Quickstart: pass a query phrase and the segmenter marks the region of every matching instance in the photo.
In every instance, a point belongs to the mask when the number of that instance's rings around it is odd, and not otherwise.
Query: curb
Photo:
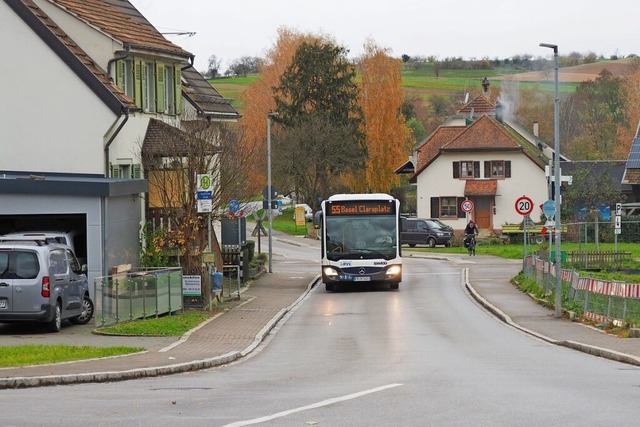
[[[469,271],[466,267],[463,271],[465,288],[469,293],[479,304],[490,312],[496,317],[505,323],[512,327],[535,337],[549,343],[579,351],[595,356],[619,362],[636,366],[640,366],[640,358],[627,354],[574,341],[560,340],[556,340],[539,333],[523,327],[512,320],[509,316],[493,305],[480,295],[473,287],[469,281]]]
[[[168,375],[207,369],[233,362],[251,353],[264,339],[270,332],[285,316],[289,312],[307,296],[318,282],[320,275],[316,275],[299,298],[287,307],[280,310],[257,334],[253,342],[242,351],[235,351],[216,357],[184,363],[163,366],[129,370],[77,374],[24,377],[0,378],[0,389],[12,389],[74,384],[111,382]]]

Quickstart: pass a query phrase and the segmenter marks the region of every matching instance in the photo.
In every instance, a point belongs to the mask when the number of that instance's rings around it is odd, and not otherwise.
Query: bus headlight
[[[333,277],[331,278],[338,276],[338,273],[335,268],[331,267],[325,267],[323,271],[324,275],[328,277]]]
[[[387,277],[394,277],[400,274],[401,274],[401,270],[402,270],[400,265],[393,265],[389,266],[385,273]]]

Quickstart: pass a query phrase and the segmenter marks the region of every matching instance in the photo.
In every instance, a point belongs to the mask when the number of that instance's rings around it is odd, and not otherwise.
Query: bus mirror
[[[318,229],[321,228],[322,220],[322,212],[320,211],[318,211],[314,214],[313,219],[313,223],[314,229]]]

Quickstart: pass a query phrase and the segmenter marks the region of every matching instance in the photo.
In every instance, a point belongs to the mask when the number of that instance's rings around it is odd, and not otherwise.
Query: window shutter
[[[490,178],[491,176],[491,162],[489,161],[484,161],[484,178]]]
[[[140,108],[143,106],[143,101],[142,97],[143,89],[142,80],[143,82],[142,73],[143,75],[142,67],[143,65],[141,61],[137,60],[134,63],[134,98],[136,106]]]
[[[474,161],[474,178],[480,178],[480,162],[478,161]]]
[[[457,197],[457,206],[458,218],[466,218],[466,214],[462,209],[461,207],[462,203],[467,199],[464,197]]]
[[[439,198],[437,197],[432,197],[430,198],[431,204],[431,217],[434,218],[438,218],[440,217],[439,206]]]
[[[181,114],[182,89],[181,78],[181,70],[179,64],[176,64],[175,69],[175,100],[176,114],[179,115]]]
[[[147,99],[148,95],[147,88],[147,74],[146,63],[141,60],[139,64],[140,68],[140,78],[141,94],[140,99],[142,108],[145,109],[148,100]]]
[[[121,178],[120,167],[119,165],[111,165],[111,177],[114,178]]]
[[[142,171],[141,164],[133,164],[132,167],[132,178],[135,179],[141,179],[142,177]]]
[[[511,176],[511,161],[505,161],[505,176],[506,178],[510,178]]]
[[[156,63],[156,111],[161,113],[165,111],[165,92],[164,69],[164,65],[161,63]]]
[[[116,62],[116,77],[115,75],[116,84],[118,87],[124,90],[124,81],[125,77],[124,72],[124,60],[119,60],[117,61]]]
[[[459,162],[453,162],[453,177],[454,179],[459,178],[460,169],[459,164]]]

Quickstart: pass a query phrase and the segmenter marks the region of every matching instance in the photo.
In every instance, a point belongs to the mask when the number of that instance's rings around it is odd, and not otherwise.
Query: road
[[[636,402],[640,396],[640,369],[544,343],[508,326],[488,314],[467,295],[461,283],[461,270],[468,265],[435,260],[405,258],[405,275],[399,291],[375,288],[328,293],[319,285],[250,357],[226,366],[186,374],[115,383],[0,391],[0,425],[67,425],[239,426],[246,425],[283,426],[321,425],[325,426],[524,425],[630,425],[637,416]],[[286,269],[292,273],[318,267],[316,244],[304,240],[297,246],[275,241],[274,268]],[[493,272],[484,268],[484,276],[472,276],[472,280],[484,280]]]

